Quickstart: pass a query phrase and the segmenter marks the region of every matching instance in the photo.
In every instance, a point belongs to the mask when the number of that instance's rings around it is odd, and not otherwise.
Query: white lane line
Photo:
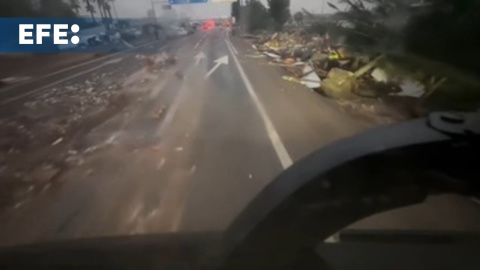
[[[123,39],[122,40],[123,44],[125,45],[131,49],[135,48],[135,46],[134,46]]]
[[[238,51],[237,50],[231,41],[229,41],[231,46],[231,47],[236,54],[238,55]]]
[[[157,135],[159,135],[163,134],[168,127],[169,127],[172,122],[175,115],[179,107],[180,103],[182,103],[185,98],[186,93],[184,92],[186,91],[181,91],[184,89],[180,89],[180,92],[178,93],[174,99],[173,103],[168,110],[164,120],[162,122],[160,126],[157,131]]]
[[[198,48],[197,47],[201,44],[201,42],[204,40],[205,36],[204,34],[196,44],[195,43],[194,50]]]
[[[226,41],[227,39],[230,46],[230,48],[234,51],[236,55],[238,55],[238,51],[237,50],[231,41],[230,36],[230,35],[227,31],[226,36]]]
[[[187,97],[188,93],[185,88],[185,84],[182,84],[182,85],[174,98],[171,105],[170,106],[167,110],[167,113],[164,120],[163,120],[158,129],[156,135],[160,135],[166,132],[164,131],[169,127],[173,120],[180,105],[185,99]],[[190,67],[191,69],[193,65],[193,62],[184,72],[185,76],[189,74]],[[177,55],[180,51],[180,49],[177,53]],[[205,47],[202,47],[202,51],[203,49]],[[184,48],[183,46],[182,49]]]
[[[238,52],[229,38],[227,39],[225,39],[225,40],[227,44],[236,55],[238,55]]]
[[[131,223],[136,220],[139,214],[142,210],[143,209],[143,205],[142,204],[138,204],[133,211],[129,218],[129,221],[127,222]]]
[[[0,103],[2,105],[4,105],[19,99],[33,94],[36,92],[41,91],[53,86],[64,82],[75,78],[84,74],[86,74],[99,69],[105,66],[109,65],[113,63],[118,63],[122,60],[118,60],[114,59],[109,61],[108,61],[99,65],[99,66],[92,68],[76,74],[62,79],[42,87],[38,88],[32,90],[17,96],[7,99]],[[123,61],[123,58],[119,58],[117,59],[122,59]]]
[[[480,206],[480,200],[476,198],[473,198],[472,196],[471,200],[479,206]]]
[[[4,92],[14,88],[16,88],[26,84],[31,83],[38,81],[42,79],[45,79],[64,72],[84,66],[112,58],[119,55],[119,54],[129,52],[135,49],[137,49],[142,48],[155,43],[159,41],[153,41],[140,46],[129,49],[122,52],[116,53],[98,58],[85,62],[76,65],[63,69],[56,71],[40,77],[36,78],[17,84],[1,89],[1,92]],[[165,49],[168,45],[166,45],[162,47],[158,50],[162,50]]]
[[[258,97],[253,87],[239,61],[230,46],[226,43],[237,67],[241,77],[247,89],[259,112],[264,123],[269,137],[276,153],[284,169],[290,167],[293,163],[292,159],[288,153],[275,128],[266,111]]]
[[[114,59],[103,63],[96,67],[87,70],[57,81],[47,85],[27,92],[21,95],[13,97],[4,101],[0,103],[0,105],[4,105],[19,99],[30,95],[36,92],[41,91],[53,86],[75,78],[101,68],[105,66],[114,63],[119,63]],[[83,66],[101,60],[106,60],[114,56],[118,56],[118,54],[114,54],[114,55],[106,57],[85,63],[69,68],[52,73],[38,79],[42,79],[50,77],[61,72],[67,71],[74,68]],[[155,41],[135,48],[124,51],[125,52],[144,47],[148,45],[157,42]],[[165,45],[159,49],[159,51],[164,49],[170,45]],[[18,87],[24,84],[16,85],[14,87]],[[28,81],[33,82],[38,80]],[[3,89],[6,90],[8,89]]]
[[[340,238],[338,233],[336,234],[335,234],[331,236],[324,241],[326,243],[338,243],[340,242]]]
[[[195,173],[197,169],[196,165],[193,165],[190,170],[190,174],[192,175],[195,174]]]
[[[172,227],[170,232],[174,233],[179,232],[181,224],[182,224],[183,214],[184,211],[183,210],[185,207],[185,203],[186,205],[185,201],[180,207],[181,207],[182,211],[179,211],[176,216],[174,216],[172,223]]]

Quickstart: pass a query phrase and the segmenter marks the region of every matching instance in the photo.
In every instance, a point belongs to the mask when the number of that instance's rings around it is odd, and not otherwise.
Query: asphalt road
[[[85,140],[93,145],[105,141],[111,142],[109,147],[89,155],[81,166],[75,167],[62,174],[60,184],[44,191],[20,206],[0,214],[0,244],[14,244],[59,239],[100,236],[188,231],[212,231],[223,230],[257,193],[285,168],[318,148],[365,130],[369,126],[342,112],[335,103],[299,85],[281,80],[281,73],[276,67],[268,66],[265,60],[247,57],[254,51],[240,38],[230,37],[221,29],[206,33],[200,33],[170,42],[167,47],[152,45],[158,51],[166,50],[179,56],[175,67],[145,84],[129,90],[144,93],[134,104],[85,136]],[[480,230],[480,214],[475,203],[453,197],[435,199],[426,209],[408,209],[361,222],[356,228],[408,228]],[[144,65],[134,54],[124,53],[113,55],[36,80],[0,93],[1,106],[13,110],[17,104],[32,95],[36,95],[50,88],[87,80],[94,73],[109,73],[114,80],[139,69]],[[158,108],[162,108],[162,116],[158,119],[150,117]]]

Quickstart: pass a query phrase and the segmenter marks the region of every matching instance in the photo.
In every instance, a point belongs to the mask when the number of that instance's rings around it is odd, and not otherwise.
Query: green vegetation
[[[269,12],[272,19],[274,20],[275,24],[275,28],[276,30],[280,30],[282,29],[284,24],[289,20],[291,16],[290,11],[290,0],[268,0]]]
[[[231,16],[236,18],[237,21],[240,21],[240,1],[238,0],[231,4]]]
[[[290,4],[290,0],[268,0],[268,4],[269,8],[265,7],[259,0],[249,0],[245,1],[245,6],[240,6],[240,0],[234,1],[231,6],[231,16],[235,17],[238,23],[244,26],[248,32],[253,32],[259,30],[274,29],[278,31],[282,29],[284,24],[291,19],[289,6]]]
[[[268,12],[266,8],[262,3],[257,0],[251,0],[249,3],[249,13],[248,11],[249,21],[248,30],[251,32],[258,30],[267,29],[269,21],[269,19]]]
[[[431,0],[417,3],[405,0],[339,0],[347,9],[341,9],[329,2],[329,6],[337,10],[336,19],[347,23],[337,25],[336,30],[345,37],[345,41],[352,51],[373,55],[378,54],[383,54],[405,69],[413,73],[422,74],[422,81],[429,91],[424,98],[429,100],[424,102],[438,109],[471,109],[480,104],[480,85],[479,81],[480,67],[480,42],[477,37],[480,31],[480,16],[476,15],[480,7],[480,2],[476,0]]]
[[[295,22],[300,26],[303,25],[304,16],[303,12],[297,12],[296,14],[295,12],[293,19],[294,17]]]
[[[341,29],[345,35],[347,43],[358,51],[369,50],[375,53],[402,53],[415,54],[438,61],[451,64],[468,72],[479,74],[480,68],[480,41],[477,37],[480,32],[480,17],[476,12],[480,7],[480,2],[476,0],[437,0],[425,1],[420,4],[412,4],[412,1],[400,0],[385,1],[381,0],[339,0],[348,7],[346,11],[342,11],[329,2],[330,7],[337,9],[336,18],[349,22],[350,26]]]
[[[254,32],[258,30],[263,30],[268,29],[271,21],[269,12],[265,6],[258,0],[250,0],[246,1],[246,5],[243,7],[240,6],[239,1],[233,2],[231,8],[231,15],[237,19],[237,23],[243,24],[248,32]]]

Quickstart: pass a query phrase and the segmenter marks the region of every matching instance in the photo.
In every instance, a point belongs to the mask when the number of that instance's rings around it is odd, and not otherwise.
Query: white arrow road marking
[[[198,66],[201,60],[206,58],[206,57],[203,51],[201,52],[195,56],[196,62],[196,66]]]
[[[195,43],[194,49],[198,49],[196,48],[201,44],[204,39],[205,39],[206,35],[204,34],[196,44]]]
[[[208,78],[213,72],[219,68],[221,64],[228,65],[229,63],[229,59],[228,55],[224,55],[226,56],[221,57],[214,61],[217,64],[206,74],[205,78]]]

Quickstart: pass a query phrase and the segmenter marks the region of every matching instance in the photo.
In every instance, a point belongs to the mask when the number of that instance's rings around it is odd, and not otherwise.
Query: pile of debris
[[[333,44],[329,36],[310,35],[302,31],[295,31],[290,33],[276,33],[272,35],[247,36],[254,41],[252,47],[261,54],[251,55],[252,58],[263,57],[269,58],[269,64],[284,67],[288,74],[282,78],[285,80],[299,83],[333,98],[341,100],[352,100],[366,98],[381,98],[387,96],[405,96],[419,98],[426,94],[426,87],[421,84],[415,78],[410,78],[403,73],[398,77],[399,72],[389,63],[384,55],[364,55],[347,50],[344,46]]]

